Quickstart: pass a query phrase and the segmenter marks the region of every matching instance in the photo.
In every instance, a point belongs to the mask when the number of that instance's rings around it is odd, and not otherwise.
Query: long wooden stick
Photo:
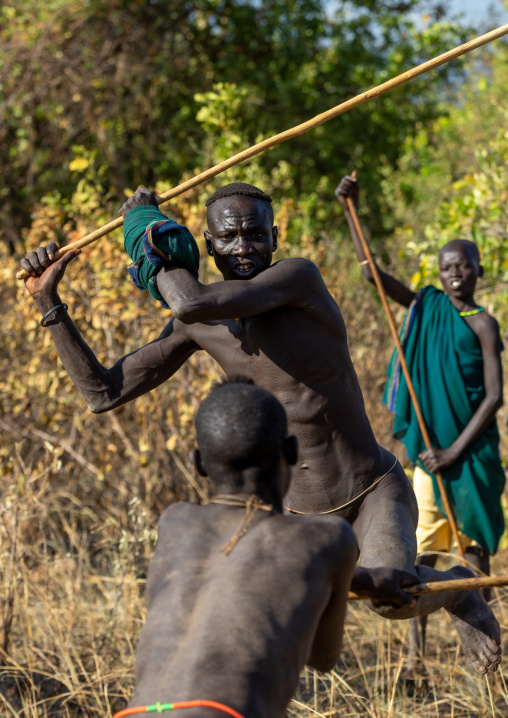
[[[160,197],[159,205],[208,180],[220,173],[270,148],[303,134],[316,127],[366,102],[387,92],[393,88],[403,84],[422,74],[503,36],[508,34],[508,24],[467,42],[430,60],[423,63],[329,110],[318,115],[313,118],[290,129],[266,139],[186,181],[174,188],[163,193]],[[95,241],[122,226],[124,218],[120,217],[82,238],[59,249],[54,261],[70,250],[81,248]],[[29,275],[22,269],[16,275],[17,279],[25,279]]]
[[[404,591],[414,596],[418,596],[426,594],[434,594],[452,591],[460,591],[502,586],[508,585],[508,575],[493,577],[474,577],[462,579],[454,579],[446,581],[417,584],[413,586],[403,588]],[[368,600],[373,597],[349,591],[348,596],[348,600]]]
[[[377,267],[359,222],[355,206],[351,198],[347,197],[347,205],[352,217],[354,225],[369,265],[385,311],[398,354],[401,366],[425,445],[429,449],[433,448],[414,388],[409,370],[393,317]],[[447,496],[440,471],[435,473],[440,493],[445,509],[462,561],[465,566],[465,558],[453,512]]]

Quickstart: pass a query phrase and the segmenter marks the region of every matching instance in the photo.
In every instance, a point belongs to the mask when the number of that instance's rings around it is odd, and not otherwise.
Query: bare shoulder
[[[310,260],[303,258],[288,258],[275,263],[267,270],[256,277],[253,281],[258,279],[262,283],[266,282],[272,286],[289,287],[297,291],[298,303],[310,308],[315,307],[321,307],[323,302],[329,303],[331,298],[319,268]]]
[[[157,338],[152,341],[147,345],[153,353],[156,361],[158,357],[164,363],[170,354],[176,361],[181,363],[193,353],[197,351],[201,348],[190,331],[190,326],[181,321],[177,317],[172,317]]]
[[[261,281],[280,282],[291,282],[291,284],[297,282],[301,290],[305,290],[316,292],[326,289],[320,270],[313,262],[304,258],[287,258],[279,261],[273,264],[264,272],[259,275],[255,279],[263,277]]]
[[[159,335],[158,340],[163,339],[169,336],[174,332],[175,328],[175,319],[173,316],[166,324],[164,328],[160,334]]]
[[[356,540],[351,526],[343,519],[337,516],[331,515],[326,516],[322,515],[309,514],[307,515],[285,515],[280,518],[279,526],[274,526],[279,533],[287,536],[288,541],[293,541],[297,538],[316,550],[325,550],[334,554],[356,545]]]
[[[170,337],[176,337],[184,339],[188,338],[187,337],[187,325],[173,316],[166,325],[160,334],[157,340],[163,340]]]
[[[479,313],[478,317],[479,321],[478,322],[479,327],[485,331],[492,332],[499,334],[500,332],[499,324],[495,317],[490,314],[486,311]]]
[[[199,505],[186,502],[179,502],[171,505],[164,510],[160,517],[158,524],[159,530],[169,527],[182,522],[191,521],[201,515],[203,507]]]
[[[171,318],[167,323],[162,331],[159,335],[158,340],[163,339],[168,336],[172,334],[174,330],[174,322],[175,322],[174,318]]]
[[[303,530],[310,533],[322,535],[325,541],[335,542],[337,539],[354,538],[354,533],[349,523],[340,517],[335,515],[314,515],[313,514],[294,517],[301,520]]]
[[[295,257],[293,258],[283,259],[271,265],[270,269],[277,269],[277,272],[285,272],[300,276],[321,278],[321,273],[316,264],[309,260],[301,257]]]
[[[474,317],[475,321],[470,323],[470,326],[477,335],[481,342],[494,343],[500,347],[501,343],[500,334],[500,329],[499,324],[495,318],[485,310]]]

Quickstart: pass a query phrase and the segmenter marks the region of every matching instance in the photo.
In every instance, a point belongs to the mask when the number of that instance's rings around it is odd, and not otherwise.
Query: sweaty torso
[[[294,691],[300,670],[308,659],[319,620],[330,598],[340,549],[330,537],[328,527],[331,517],[291,517],[258,512],[246,535],[238,543],[228,557],[219,550],[235,532],[244,514],[243,509],[212,505],[208,506],[177,504],[165,511],[159,524],[159,538],[148,576],[148,617],[142,632],[136,658],[136,691],[130,703],[134,706],[203,699],[221,702],[252,718],[281,718]],[[189,718],[216,716],[218,711],[200,708],[184,711]]]
[[[304,512],[329,510],[348,502],[371,484],[374,479],[388,469],[393,458],[376,443],[366,412],[359,383],[348,351],[346,329],[338,307],[329,293],[325,290],[312,306],[301,308],[282,307],[243,319],[194,324],[185,327],[184,331],[217,361],[228,377],[239,374],[252,378],[256,383],[272,392],[282,403],[287,413],[290,432],[297,435],[299,443],[299,460],[292,472],[291,486],[285,501],[287,507]]]

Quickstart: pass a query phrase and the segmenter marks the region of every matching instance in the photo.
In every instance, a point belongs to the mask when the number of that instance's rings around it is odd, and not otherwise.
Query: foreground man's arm
[[[105,412],[148,392],[161,384],[174,374],[177,370],[199,347],[185,335],[185,328],[181,323],[171,320],[157,339],[141,348],[121,358],[109,369],[103,366],[83,338],[65,309],[61,307],[51,314],[46,321],[62,363],[70,377],[86,401],[90,410],[95,413]],[[22,265],[31,275],[26,281],[26,286],[42,315],[62,303],[57,289],[68,265],[80,252],[68,252],[54,264],[49,265],[57,246],[52,242],[47,250],[41,247],[29,256],[29,263],[24,259]]]
[[[260,269],[258,274],[248,279],[233,278],[206,285],[202,284],[188,271],[180,266],[161,269],[157,274],[157,288],[177,318],[186,324],[253,316],[281,306],[308,307],[317,296],[326,294],[326,288],[317,267],[308,260],[297,258],[282,261]],[[239,226],[229,227],[234,238],[220,236],[216,238],[223,248],[218,254],[239,259],[249,259],[251,253],[256,254],[256,246],[272,244],[274,237],[265,227],[256,225],[244,227],[240,221]],[[134,194],[120,208],[119,214],[126,217],[130,211],[141,206],[157,206],[157,196],[144,186],[139,186]]]
[[[330,598],[317,626],[307,664],[314,669],[321,671],[331,671],[339,658],[342,645],[343,628],[349,589],[359,594],[371,596],[371,600],[377,605],[387,605],[398,607],[405,605],[415,605],[416,599],[402,589],[419,582],[417,575],[387,567],[367,569],[355,565],[358,555],[358,547],[352,529],[342,521],[336,521],[328,529],[331,535],[336,534],[335,548],[337,553],[332,560],[332,573]]]
[[[186,324],[247,317],[266,312],[281,306],[289,306],[302,309],[321,302],[328,293],[319,270],[312,262],[301,258],[293,258],[276,263],[261,270],[257,275],[247,279],[230,279],[206,285],[202,284],[186,269],[179,266],[161,269],[157,274],[157,288],[177,319]],[[125,217],[132,210],[141,206],[157,206],[157,196],[144,186],[139,186],[134,194],[120,207],[119,214]],[[231,256],[248,258],[250,252],[245,248],[260,243],[273,241],[257,229],[248,228],[234,251],[230,250]],[[221,238],[223,243],[228,241]]]
[[[418,579],[414,574],[390,567],[366,568],[356,566],[351,583],[351,591],[360,594],[370,596],[372,601],[375,605],[388,605],[395,608],[406,605],[416,605],[416,599],[402,589],[418,583]]]
[[[251,279],[223,281],[206,285],[200,283],[185,269],[178,268],[161,271],[158,275],[157,282],[159,290],[172,309],[174,316],[186,324],[253,316],[283,306],[302,308],[312,303],[316,296],[326,292],[326,288],[318,268],[306,259],[295,258],[282,261],[269,267]]]

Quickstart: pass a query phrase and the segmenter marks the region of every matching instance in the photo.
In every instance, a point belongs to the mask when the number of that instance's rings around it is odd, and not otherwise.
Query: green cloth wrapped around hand
[[[124,246],[133,263],[127,268],[136,287],[141,290],[148,290],[153,297],[161,302],[162,306],[169,308],[157,287],[156,274],[164,267],[180,267],[188,270],[194,277],[198,278],[199,262],[199,250],[195,240],[187,228],[170,219],[155,206],[137,206],[127,213],[124,220]]]

